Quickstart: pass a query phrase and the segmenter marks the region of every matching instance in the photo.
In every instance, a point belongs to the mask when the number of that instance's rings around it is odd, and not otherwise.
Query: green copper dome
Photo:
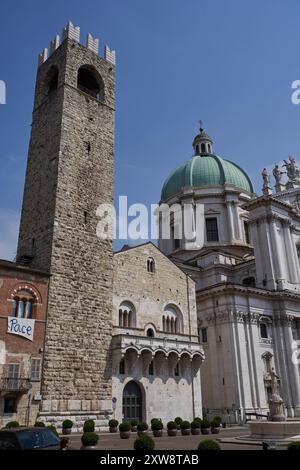
[[[247,174],[237,165],[230,161],[223,159],[219,156],[209,153],[200,155],[196,155],[184,164],[180,166],[168,177],[163,186],[161,197],[163,201],[180,192],[182,188],[192,188],[208,186],[217,186],[226,184],[230,184],[240,189],[254,194],[254,189],[251,181]]]

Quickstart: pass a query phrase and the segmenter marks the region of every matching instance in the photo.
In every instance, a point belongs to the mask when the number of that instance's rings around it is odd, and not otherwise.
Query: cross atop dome
[[[193,144],[195,155],[199,155],[212,154],[213,151],[212,147],[213,141],[205,131],[203,126],[203,122],[201,119],[199,122],[200,126],[199,133],[194,139]]]

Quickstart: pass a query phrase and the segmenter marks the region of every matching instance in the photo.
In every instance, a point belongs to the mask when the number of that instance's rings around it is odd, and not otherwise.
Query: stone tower
[[[63,32],[61,45],[58,35],[50,45],[49,56],[46,48],[39,57],[32,124],[19,238],[17,261],[51,274],[50,281],[43,370],[41,416],[49,416],[59,420],[67,416],[74,417],[78,428],[85,417],[93,415],[98,421],[98,426],[105,424],[111,409],[111,373],[110,344],[112,332],[111,318],[112,310],[112,241],[97,239],[96,232],[97,221],[96,210],[101,203],[113,203],[114,159],[114,117],[115,53],[105,46],[104,58],[98,57],[98,41],[88,34],[86,47],[80,44],[80,29],[69,23]]]

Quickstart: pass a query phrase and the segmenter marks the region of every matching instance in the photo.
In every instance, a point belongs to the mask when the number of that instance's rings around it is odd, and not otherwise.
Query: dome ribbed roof
[[[194,188],[208,186],[218,186],[226,184],[231,184],[238,188],[250,193],[254,193],[254,188],[249,176],[239,166],[232,162],[214,154],[206,154],[199,156],[195,156],[184,164],[180,166],[168,177],[163,186],[161,196],[161,200],[166,200],[172,196],[180,192],[182,188]]]

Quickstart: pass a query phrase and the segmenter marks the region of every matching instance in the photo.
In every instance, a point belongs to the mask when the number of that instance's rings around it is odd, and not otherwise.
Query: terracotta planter
[[[132,426],[131,429],[132,432],[137,432],[137,426]]]
[[[139,437],[146,435],[147,435],[147,430],[143,431],[139,430],[138,429],[137,434]]]
[[[210,429],[208,428],[201,428],[201,434],[206,435],[210,433]]]
[[[163,430],[153,430],[153,436],[156,437],[162,437],[163,433]]]
[[[177,429],[168,429],[167,432],[168,436],[177,436]]]
[[[130,433],[131,435],[130,431],[120,431],[120,438],[122,439],[126,439],[130,438]]]
[[[110,433],[117,433],[118,429],[117,427],[110,427],[109,430]]]
[[[214,434],[219,434],[220,432],[220,427],[212,427],[211,429],[211,433]]]
[[[62,430],[62,434],[65,435],[71,434],[71,428],[63,428]]]
[[[191,434],[194,435],[200,435],[200,428],[191,428]]]
[[[190,429],[181,429],[181,434],[184,436],[190,435],[191,431]]]

